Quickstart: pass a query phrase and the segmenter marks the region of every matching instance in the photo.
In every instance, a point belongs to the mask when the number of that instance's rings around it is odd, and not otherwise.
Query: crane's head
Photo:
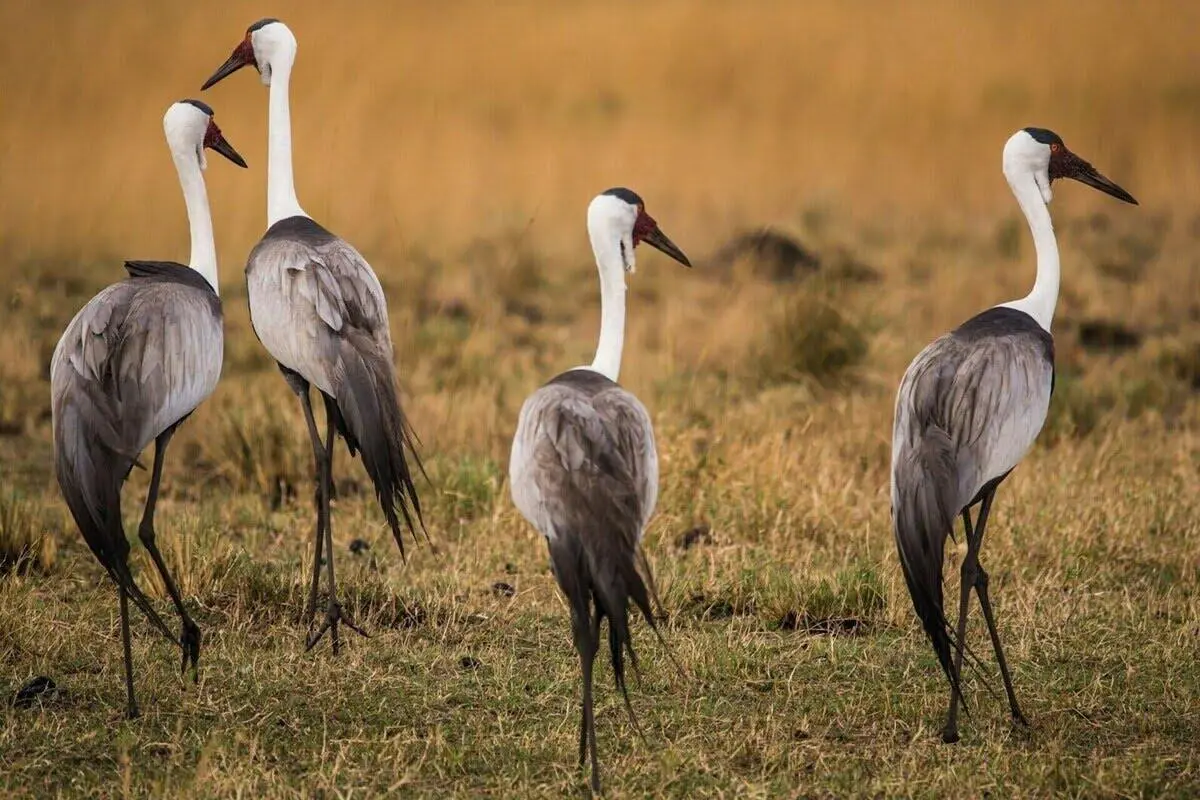
[[[634,192],[625,188],[612,188],[598,195],[591,201],[588,211],[588,227],[593,246],[599,259],[601,253],[611,253],[613,258],[619,258],[626,272],[635,272],[636,263],[634,250],[638,244],[644,242],[666,254],[686,267],[692,267],[688,258],[662,231],[655,220],[646,213],[643,200]]]
[[[264,85],[270,85],[272,74],[276,68],[290,68],[297,49],[296,39],[288,27],[282,22],[273,18],[265,18],[254,23],[247,29],[244,40],[236,46],[230,56],[201,87],[203,91],[245,66],[253,65],[259,72]]]
[[[215,122],[212,108],[203,102],[192,99],[185,99],[171,105],[163,117],[164,132],[172,150],[178,157],[194,155],[201,169],[206,167],[204,148],[210,148],[242,168],[247,168],[246,162],[225,139]]]
[[[1089,163],[1069,150],[1058,135],[1048,129],[1029,127],[1015,133],[1008,141],[1004,149],[1003,162],[1005,174],[1010,177],[1022,173],[1032,173],[1046,204],[1052,200],[1051,183],[1058,178],[1071,178],[1128,203],[1137,204],[1135,198],[1122,188],[1104,176]]]

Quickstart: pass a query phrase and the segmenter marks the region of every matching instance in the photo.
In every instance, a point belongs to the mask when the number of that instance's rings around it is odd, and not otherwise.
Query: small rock
[[[475,670],[482,666],[482,663],[474,657],[469,655],[467,656],[463,656],[460,660],[460,665],[462,669],[469,670]]]
[[[451,298],[444,303],[442,307],[442,312],[448,317],[455,320],[469,320],[471,316],[471,312],[467,302],[459,298]]]
[[[10,701],[11,706],[15,708],[31,708],[35,703],[52,699],[57,693],[57,685],[50,677],[39,676],[31,679],[13,695]]]
[[[366,541],[360,538],[356,538],[350,543],[349,547],[350,553],[358,555],[367,552],[370,548],[370,544]]]
[[[693,527],[678,537],[676,541],[676,545],[679,549],[686,550],[694,546],[711,542],[711,529],[709,525],[703,523]]]
[[[545,317],[544,311],[537,304],[509,300],[505,305],[505,310],[507,314],[520,317],[524,319],[529,323],[535,325],[544,321]]]
[[[496,596],[510,598],[515,595],[515,588],[511,585],[505,582],[495,582],[492,586],[492,591]]]
[[[733,238],[718,251],[713,259],[716,264],[727,268],[742,260],[750,261],[752,275],[776,283],[783,283],[795,281],[817,271],[821,267],[820,259],[791,236],[768,228],[743,233]]]
[[[1095,351],[1120,352],[1138,347],[1142,339],[1142,335],[1118,322],[1097,319],[1081,322],[1079,329],[1080,345],[1088,350]]]

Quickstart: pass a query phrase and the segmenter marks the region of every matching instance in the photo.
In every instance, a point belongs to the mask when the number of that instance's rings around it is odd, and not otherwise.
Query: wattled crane
[[[1024,724],[997,632],[988,591],[988,577],[979,562],[979,552],[996,489],[1029,450],[1045,422],[1054,383],[1054,342],[1050,329],[1059,290],[1059,254],[1048,208],[1053,180],[1070,177],[1128,203],[1137,203],[1132,196],[1067,149],[1058,135],[1041,128],[1025,128],[1008,139],[1003,152],[1003,171],[1031,229],[1037,256],[1036,284],[1026,297],[985,310],[927,346],[909,365],[897,394],[893,434],[891,496],[894,535],[911,600],[951,686],[950,706],[942,737],[945,742],[958,741],[957,715],[969,593],[975,587],[1000,669],[1013,718]],[[961,514],[968,551],[962,563],[958,629],[952,636],[943,606],[942,575],[944,543]],[[978,505],[978,518],[972,526],[971,508]]]
[[[600,789],[592,700],[592,667],[598,650],[601,620],[608,617],[610,653],[617,685],[633,718],[626,688],[623,659],[625,651],[637,666],[628,625],[628,601],[632,599],[651,627],[655,627],[649,602],[652,580],[639,543],[655,507],[658,488],[658,463],[651,420],[640,400],[617,384],[624,341],[626,274],[635,271],[635,247],[643,241],[690,268],[690,262],[646,212],[642,199],[629,189],[613,188],[592,199],[586,221],[601,280],[601,329],[594,363],[563,372],[531,395],[521,409],[510,457],[510,482],[514,504],[547,541],[554,574],[570,605],[574,642],[582,664],[583,692],[579,738],[579,763],[582,768],[590,744],[593,791]]]
[[[132,599],[159,632],[182,648],[182,670],[191,662],[195,678],[201,643],[201,632],[190,616],[156,545],[154,519],[166,447],[178,426],[213,392],[220,374],[223,355],[222,307],[218,294],[218,272],[211,217],[203,176],[205,148],[211,148],[243,168],[247,165],[220,133],[210,107],[198,100],[185,100],[170,106],[164,118],[164,130],[181,183],[190,226],[191,255],[187,266],[172,262],[126,261],[129,278],[102,290],[71,320],[56,347],[51,364],[51,400],[55,471],[64,499],[87,544],[116,584],[119,596],[129,718],[139,715],[133,685],[128,600]],[[135,583],[128,566],[129,547],[121,519],[121,487],[140,454],[153,440],[155,444],[154,462],[139,537],[148,550],[182,620],[182,635],[176,640]]]
[[[276,361],[288,384],[301,401],[316,466],[317,514],[312,577],[305,616],[310,632],[305,646],[310,649],[330,630],[334,654],[339,651],[338,623],[362,633],[337,600],[330,512],[334,432],[341,434],[352,456],[359,452],[389,526],[403,557],[404,547],[397,511],[414,535],[422,517],[408,457],[420,467],[414,448],[414,436],[399,403],[385,295],[376,274],[358,251],[311,219],[298,203],[293,180],[289,84],[298,44],[289,27],[275,19],[262,19],[249,27],[242,42],[201,88],[206,89],[244,66],[254,65],[269,88],[267,231],[249,256],[245,270],[252,325],[261,342]],[[327,567],[329,597],[325,620],[318,630],[312,631],[322,559]],[[309,385],[321,392],[326,414],[325,442],[318,433],[310,398]]]

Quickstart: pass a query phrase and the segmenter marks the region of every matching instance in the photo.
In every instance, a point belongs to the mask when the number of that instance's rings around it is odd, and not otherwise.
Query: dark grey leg
[[[317,518],[314,537],[312,574],[309,594],[304,613],[303,619],[311,634],[316,609],[323,550],[323,535],[326,522],[322,497],[325,488],[324,479],[324,448],[318,434],[312,410],[307,382],[300,386],[289,377],[289,383],[300,398],[314,455],[314,502]]]
[[[970,591],[975,582],[975,573],[977,562],[977,547],[973,533],[969,509],[963,509],[962,517],[967,545],[967,553],[961,566],[960,598],[954,670],[955,680],[959,682],[959,687],[951,686],[951,690],[947,720],[942,733],[942,738],[945,743],[953,743],[959,740],[957,725],[958,708],[960,697],[962,669]]]
[[[171,598],[181,619],[182,627],[180,642],[182,652],[181,665],[181,674],[185,671],[190,660],[194,681],[198,681],[198,662],[201,646],[201,631],[187,612],[180,593],[157,547],[154,521],[164,459],[166,450],[176,428],[172,427],[160,434],[155,443],[155,453],[147,499],[138,534],[140,540],[146,548],[165,584]]]
[[[583,690],[579,744],[579,768],[583,767],[586,755],[590,754],[591,766],[591,791],[597,794],[601,792],[595,730],[594,725],[593,694],[593,666],[599,643],[599,633],[600,617],[597,611],[594,622],[590,622],[585,615],[581,618],[573,614],[576,645],[580,658],[583,683]]]
[[[316,434],[316,426],[306,392],[305,399],[306,418],[314,443],[314,451],[319,454],[321,493],[320,499],[321,509],[320,517],[324,522],[324,530],[329,599],[325,621],[317,631],[309,636],[305,649],[310,649],[318,643],[326,631],[330,631],[333,652],[336,656],[340,650],[338,628],[340,623],[363,636],[368,636],[341,607],[337,599],[333,546],[330,517],[330,498],[332,483],[331,465],[334,434],[333,418],[330,402],[326,397],[327,439],[324,449],[319,449],[319,438]]]
[[[1028,727],[1028,723],[1020,709],[1015,694],[1008,666],[1002,648],[995,622],[988,591],[988,576],[980,565],[975,576],[975,583],[977,594],[1002,676],[1013,720]],[[995,490],[983,498],[976,534],[977,541],[976,550],[981,542],[984,534],[987,520]]]
[[[123,645],[127,694],[127,718],[132,719],[139,717],[139,712],[134,692],[130,629],[129,625],[128,598],[126,590],[118,583],[119,599]]]

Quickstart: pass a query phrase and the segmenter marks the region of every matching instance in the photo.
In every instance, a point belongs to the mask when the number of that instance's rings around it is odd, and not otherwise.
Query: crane
[[[317,517],[312,575],[305,615],[309,630],[305,648],[312,649],[329,630],[335,656],[339,651],[338,623],[366,636],[337,600],[330,509],[335,434],[341,434],[351,455],[360,454],[394,538],[404,556],[399,516],[414,536],[423,523],[409,458],[420,468],[413,433],[399,402],[385,295],[374,270],[354,247],[315,222],[298,204],[293,177],[289,85],[297,50],[296,37],[283,22],[269,17],[252,24],[231,55],[201,87],[205,90],[241,68],[253,64],[269,88],[267,230],[248,258],[245,270],[252,325],[259,339],[278,364],[287,384],[300,399],[315,460]],[[329,597],[323,625],[313,632],[321,563],[325,560]],[[326,431],[323,443],[313,415],[310,385],[320,393],[325,407]]]
[[[574,643],[580,659],[583,687],[579,743],[579,767],[590,750],[592,790],[600,792],[592,693],[592,666],[599,647],[601,620],[608,618],[610,654],[616,684],[636,727],[625,684],[624,653],[636,667],[627,610],[631,599],[657,634],[648,598],[653,594],[652,578],[640,546],[644,530],[655,509],[658,487],[658,462],[651,419],[639,399],[617,384],[624,342],[626,274],[635,271],[635,246],[644,241],[689,268],[690,263],[647,213],[641,197],[626,188],[613,188],[592,199],[587,212],[588,231],[601,279],[601,328],[594,363],[563,372],[533,393],[523,404],[511,450],[510,479],[513,502],[527,520],[547,541],[552,569],[570,607]]]
[[[213,392],[220,376],[223,354],[223,320],[213,228],[202,171],[206,166],[204,148],[210,148],[245,169],[246,163],[221,134],[209,106],[194,99],[171,104],[162,122],[183,192],[190,226],[191,252],[188,265],[157,261],[125,261],[129,277],[100,291],[73,317],[56,346],[51,363],[51,400],[55,471],[63,496],[86,543],[118,588],[129,718],[139,716],[134,690],[128,605],[130,599],[168,640],[182,647],[181,672],[190,664],[196,679],[202,634],[188,612],[156,545],[155,512],[166,449],[177,427]],[[137,585],[128,566],[129,545],[121,518],[121,488],[139,455],[153,440],[155,448],[150,484],[138,534],[162,578],[183,624],[177,640]]]
[[[1134,197],[1069,150],[1056,133],[1032,126],[1012,134],[1003,149],[1003,172],[1031,229],[1037,256],[1036,280],[1028,296],[986,310],[929,344],[908,366],[897,393],[892,446],[891,494],[893,530],[907,587],[917,614],[951,686],[950,705],[941,738],[948,743],[958,741],[957,713],[961,695],[960,681],[970,590],[975,588],[999,666],[1013,719],[1025,725],[996,628],[988,587],[988,576],[979,561],[979,552],[997,488],[1028,452],[1046,420],[1054,382],[1054,340],[1050,330],[1060,284],[1059,255],[1049,210],[1054,179],[1071,178],[1134,205]],[[960,602],[957,630],[952,633],[943,607],[942,578],[944,543],[959,516],[962,520],[968,550],[961,566]],[[980,507],[973,525],[970,510]]]

